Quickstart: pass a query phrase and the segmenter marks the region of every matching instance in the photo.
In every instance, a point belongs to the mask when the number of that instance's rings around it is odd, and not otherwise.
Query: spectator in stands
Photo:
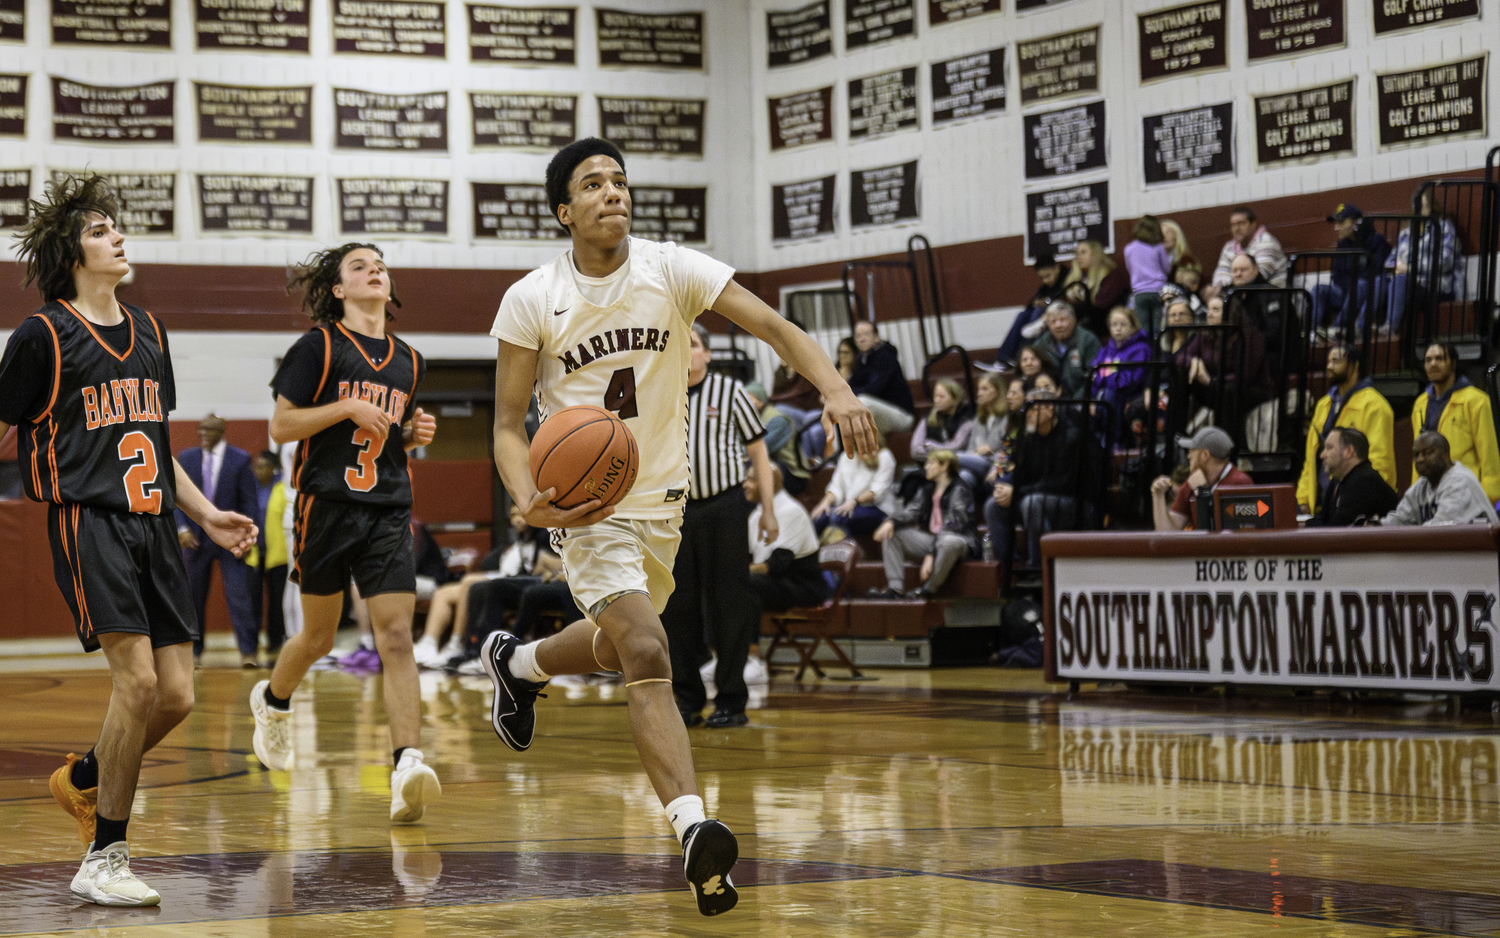
[[[1336,248],[1347,251],[1364,251],[1363,258],[1353,254],[1332,258],[1328,282],[1314,285],[1311,291],[1314,323],[1320,327],[1335,324],[1341,328],[1353,326],[1356,316],[1362,321],[1365,313],[1372,305],[1379,307],[1384,296],[1377,274],[1382,271],[1391,252],[1391,246],[1379,232],[1363,218],[1362,210],[1352,204],[1340,203],[1328,218],[1337,237]]]
[[[913,398],[894,346],[881,339],[873,322],[862,320],[855,325],[854,342],[858,353],[849,382],[851,389],[872,412],[878,429],[885,434],[910,430],[915,420]]]
[[[788,363],[780,362],[773,374],[773,383],[768,402],[774,404],[785,414],[803,425],[822,412],[821,397],[815,386],[804,376],[799,374]],[[852,341],[846,338],[839,341],[838,354],[841,368],[843,363],[845,343],[848,343],[848,367],[852,373],[854,350]]]
[[[1133,240],[1126,244],[1123,253],[1131,290],[1130,306],[1134,311],[1139,322],[1156,324],[1161,321],[1163,310],[1161,293],[1172,275],[1172,259],[1163,242],[1163,234],[1160,222],[1154,215],[1141,216],[1135,225]]]
[[[973,418],[962,383],[950,378],[942,378],[934,382],[932,393],[932,407],[927,418],[918,422],[910,444],[910,455],[915,460],[923,460],[934,452],[945,449],[960,452],[966,449],[973,429]]]
[[[1369,460],[1387,484],[1394,486],[1396,479],[1393,439],[1394,416],[1391,406],[1369,380],[1361,378],[1361,365],[1358,350],[1348,343],[1338,342],[1329,347],[1326,368],[1330,391],[1317,403],[1308,428],[1304,463],[1297,489],[1299,512],[1309,514],[1317,512],[1317,495],[1327,488],[1329,477],[1319,458],[1328,433],[1336,426],[1349,426],[1361,431],[1369,440]]]
[[[1187,451],[1189,474],[1169,507],[1165,498],[1175,485],[1169,476],[1159,476],[1151,485],[1154,527],[1158,531],[1179,531],[1189,528],[1194,520],[1197,500],[1221,486],[1251,485],[1254,481],[1231,462],[1233,442],[1229,434],[1219,427],[1203,427],[1191,437],[1177,437],[1177,445]]]
[[[1077,524],[1081,470],[1085,457],[1084,434],[1075,421],[1062,419],[1051,402],[1057,398],[1056,392],[1041,387],[1026,394],[1025,425],[1014,447],[1014,468],[1009,481],[997,481],[984,509],[996,561],[1011,564],[1015,529],[1018,517],[1027,536],[1030,566],[1040,564],[1040,539],[1046,532],[1071,529]]]
[[[1164,326],[1158,344],[1163,360],[1175,360],[1195,334],[1195,318],[1190,305],[1186,300],[1180,299],[1174,301],[1167,307]]]
[[[1094,372],[1092,397],[1108,402],[1117,420],[1122,416],[1126,403],[1139,395],[1146,385],[1149,377],[1148,369],[1130,366],[1149,361],[1151,354],[1150,342],[1135,312],[1124,306],[1118,306],[1109,314],[1109,339],[1092,363]]]
[[[1386,263],[1392,275],[1389,311],[1385,325],[1388,332],[1398,332],[1408,304],[1419,310],[1427,309],[1433,301],[1452,301],[1463,291],[1464,262],[1460,240],[1453,222],[1438,212],[1434,218],[1432,189],[1423,184],[1416,195],[1419,214],[1430,221],[1416,225],[1418,233],[1414,257],[1412,245],[1412,225],[1402,228],[1397,244]]]
[[[919,586],[905,594],[908,598],[926,599],[940,589],[955,565],[973,554],[979,544],[973,497],[970,487],[959,482],[959,463],[952,450],[937,450],[927,457],[923,469],[926,480],[875,532],[874,539],[881,544],[887,584],[886,590],[871,590],[879,598],[895,598],[903,595],[905,563],[920,558]]]
[[[1023,345],[1036,339],[1046,330],[1044,315],[1047,307],[1063,293],[1061,266],[1051,254],[1038,254],[1033,269],[1039,281],[1038,290],[1025,308],[1018,313],[1005,340],[999,347],[996,354],[996,367],[1007,369],[1014,363]]]
[[[1322,497],[1317,515],[1308,521],[1308,527],[1344,527],[1375,523],[1397,507],[1400,498],[1368,461],[1369,441],[1365,434],[1351,427],[1336,427],[1328,433],[1321,454],[1323,464],[1331,480]]]
[[[852,338],[846,337],[840,339],[836,351],[836,367],[842,377],[847,381],[853,377],[854,369],[858,358],[859,352]]]
[[[1413,451],[1416,475],[1397,508],[1385,517],[1382,523],[1388,525],[1435,525],[1481,523],[1500,523],[1492,501],[1482,487],[1477,476],[1465,466],[1452,460],[1449,442],[1442,434],[1432,431],[1424,431],[1415,440]]]
[[[1294,344],[1288,348],[1284,295],[1271,291],[1244,288],[1262,288],[1271,286],[1250,255],[1241,253],[1231,261],[1231,284],[1226,296],[1226,305],[1234,310],[1234,318],[1245,326],[1245,330],[1257,332],[1265,338],[1267,366],[1273,373],[1284,368],[1292,368],[1300,358],[1296,337],[1289,340]]]
[[[1255,414],[1256,432],[1252,435],[1247,425],[1246,438],[1260,444],[1253,451],[1262,452],[1269,450],[1261,424],[1266,416],[1256,410],[1275,396],[1275,385],[1265,363],[1265,339],[1257,330],[1244,330],[1238,319],[1238,304],[1227,310],[1223,297],[1215,297],[1208,302],[1206,325],[1229,328],[1203,330],[1194,335],[1181,354],[1188,361],[1187,388],[1196,405],[1214,410],[1214,422],[1221,427],[1237,428],[1243,415]]]
[[[883,440],[876,457],[867,460],[855,455],[840,453],[835,464],[834,473],[822,498],[812,511],[815,527],[824,541],[870,535],[886,520],[891,501],[896,469],[896,459]],[[837,529],[832,535],[827,532],[830,526]]]
[[[252,616],[258,631],[264,619],[267,666],[273,666],[286,637],[283,607],[283,597],[288,571],[288,552],[283,523],[287,500],[287,487],[278,479],[280,462],[276,452],[265,450],[256,457],[253,468],[256,485],[258,512],[255,518],[259,531],[257,543],[246,559]]]
[[[764,438],[767,452],[774,466],[781,466],[786,489],[793,495],[799,495],[806,487],[811,472],[803,461],[797,458],[798,434],[801,428],[799,421],[768,400],[764,386],[757,382],[751,382],[745,386],[745,390],[755,407],[766,432]]]
[[[761,538],[759,525],[761,508],[758,488],[752,476],[744,484],[746,499],[753,505],[748,532],[751,556],[749,584],[762,612],[778,612],[793,608],[819,605],[829,596],[829,588],[819,564],[819,539],[807,510],[781,487],[782,477],[778,468],[773,465],[771,474],[776,490],[774,509],[778,524],[778,536],[768,544]]]
[[[1005,445],[1009,417],[1006,384],[1006,378],[996,373],[989,372],[981,375],[976,386],[975,417],[967,448],[958,454],[961,467],[971,473],[976,480],[984,478],[993,466],[996,455]]]
[[[1202,285],[1202,269],[1198,261],[1190,255],[1186,255],[1174,264],[1170,280],[1162,289],[1162,303],[1164,309],[1177,299],[1182,299],[1188,302],[1196,319],[1200,317],[1204,306],[1200,293]]]
[[[1204,300],[1220,293],[1233,282],[1231,264],[1236,255],[1244,253],[1250,255],[1260,274],[1268,283],[1280,287],[1287,286],[1288,261],[1280,243],[1263,225],[1258,225],[1255,212],[1247,206],[1237,206],[1230,211],[1230,240],[1224,244],[1210,284],[1203,291]]]
[[[1076,249],[1071,269],[1065,281],[1063,296],[1071,305],[1079,321],[1096,334],[1105,330],[1108,311],[1124,300],[1130,290],[1130,279],[1128,273],[1107,256],[1101,243],[1093,239],[1079,244]]]
[[[1492,503],[1500,499],[1500,446],[1498,446],[1491,402],[1487,393],[1471,384],[1466,377],[1457,374],[1457,352],[1453,345],[1433,343],[1425,350],[1424,367],[1431,385],[1413,402],[1412,421],[1414,433],[1433,431],[1443,435],[1454,458],[1474,474]]]
[[[1065,301],[1056,301],[1047,311],[1048,335],[1039,345],[1059,366],[1059,379],[1065,397],[1080,397],[1085,395],[1090,386],[1088,371],[1097,358],[1101,348],[1100,340],[1092,331],[1081,325],[1072,305]]]
[[[1160,221],[1162,236],[1162,243],[1168,254],[1173,266],[1174,273],[1179,263],[1185,258],[1192,258],[1192,252],[1183,231],[1179,224],[1173,220],[1167,219]],[[1200,275],[1202,267],[1198,267]]]
[[[1048,351],[1039,344],[1032,344],[1023,347],[1018,357],[1018,367],[1020,376],[1029,381],[1033,381],[1039,374],[1046,373],[1052,375],[1055,379],[1057,372],[1057,364]]]

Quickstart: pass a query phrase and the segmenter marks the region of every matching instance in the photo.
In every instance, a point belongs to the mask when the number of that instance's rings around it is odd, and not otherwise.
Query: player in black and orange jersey
[[[29,222],[15,238],[27,268],[27,286],[35,280],[46,304],[13,332],[0,363],[0,437],[17,425],[26,491],[36,501],[49,503],[48,526],[57,583],[71,609],[84,650],[104,649],[113,687],[98,744],[82,759],[70,756],[51,778],[51,791],[77,820],[87,853],[71,888],[79,898],[102,905],[156,906],[161,896],[130,873],[126,833],[143,755],[189,714],[194,701],[192,644],[198,629],[176,533],[174,505],[200,524],[214,541],[240,555],[256,542],[253,519],[213,507],[170,455],[167,417],[177,402],[166,333],[152,314],[117,301],[114,288],[130,270],[115,222],[117,201],[101,177],[65,177],[51,186],[45,200],[31,203]]]
[[[411,632],[415,601],[415,575],[410,513],[412,498],[406,451],[432,441],[437,421],[412,402],[426,369],[420,354],[386,330],[389,302],[399,306],[383,256],[375,245],[350,243],[314,254],[294,272],[288,289],[301,291],[303,307],[317,324],[289,350],[271,384],[277,401],[269,432],[279,442],[301,441],[293,474],[297,495],[292,579],[300,585],[304,630],[284,645],[270,679],[257,684],[249,697],[256,724],[253,745],[258,758],[271,769],[285,770],[293,764],[290,698],[312,663],[330,651],[342,613],[344,593],[352,578],[366,600],[384,673],[384,694],[394,750],[391,820],[416,821],[442,788],[418,749],[421,705]]]

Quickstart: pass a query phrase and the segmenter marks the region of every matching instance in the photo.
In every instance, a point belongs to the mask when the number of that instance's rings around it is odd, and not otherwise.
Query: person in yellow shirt
[[[1474,472],[1491,504],[1500,500],[1500,454],[1491,402],[1487,393],[1457,373],[1457,353],[1452,345],[1433,343],[1425,351],[1424,368],[1431,385],[1413,402],[1412,425],[1415,437],[1426,431],[1437,432],[1447,439],[1453,460]]]
[[[1351,344],[1340,342],[1332,345],[1328,352],[1326,371],[1330,386],[1328,394],[1319,400],[1308,428],[1305,459],[1297,489],[1299,512],[1303,514],[1317,513],[1319,496],[1327,487],[1330,478],[1321,463],[1320,455],[1326,435],[1336,427],[1351,427],[1362,432],[1369,439],[1369,461],[1386,483],[1395,488],[1396,478],[1393,438],[1394,416],[1391,406],[1367,379],[1362,379],[1359,353]]]
[[[278,477],[279,457],[272,450],[259,453],[254,462],[253,471],[256,479],[259,537],[246,559],[250,572],[248,585],[254,622],[258,631],[264,613],[267,642],[267,666],[273,664],[285,639],[285,625],[283,611],[283,593],[287,578],[289,560],[283,526],[283,520],[287,499],[287,487]],[[245,656],[242,665],[248,669],[259,666],[253,656]]]

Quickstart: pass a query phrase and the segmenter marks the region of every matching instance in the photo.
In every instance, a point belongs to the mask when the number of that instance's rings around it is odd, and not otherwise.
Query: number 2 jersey
[[[616,517],[644,519],[669,518],[681,513],[689,482],[687,443],[687,389],[691,323],[716,300],[734,273],[732,268],[695,250],[631,237],[627,262],[605,278],[589,278],[576,271],[571,250],[518,281],[505,294],[491,332],[498,340],[538,351],[535,389],[542,418],[574,405],[604,406],[624,420],[636,439],[640,454],[639,472],[631,490],[617,506]]]
[[[171,454],[167,415],[175,407],[175,386],[165,332],[149,312],[121,303],[124,322],[110,328],[89,321],[67,301],[52,301],[24,321],[12,335],[0,366],[0,421],[18,426],[21,471],[26,494],[35,501],[63,504],[84,504],[118,511],[157,514],[170,513],[175,506],[175,470]]]
[[[293,470],[294,487],[298,493],[372,505],[409,507],[413,500],[401,426],[412,418],[415,393],[425,373],[425,362],[415,350],[394,335],[375,338],[358,334],[338,323],[315,327],[298,340],[287,353],[271,383],[274,395],[284,396],[297,407],[317,407],[354,397],[376,405],[391,418],[388,436],[379,440],[350,420],[341,421],[300,442]]]

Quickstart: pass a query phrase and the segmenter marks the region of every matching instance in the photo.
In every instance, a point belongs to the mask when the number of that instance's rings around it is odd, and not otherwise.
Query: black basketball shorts
[[[296,555],[290,577],[307,595],[322,596],[343,593],[352,578],[364,597],[395,592],[416,592],[414,549],[409,507],[369,505],[304,494],[298,496],[295,526]]]
[[[195,641],[199,634],[173,515],[125,512],[79,504],[49,505],[48,529],[53,558],[55,579],[74,616],[77,634],[86,652],[99,649],[98,635],[112,631],[150,635],[153,649]]]

